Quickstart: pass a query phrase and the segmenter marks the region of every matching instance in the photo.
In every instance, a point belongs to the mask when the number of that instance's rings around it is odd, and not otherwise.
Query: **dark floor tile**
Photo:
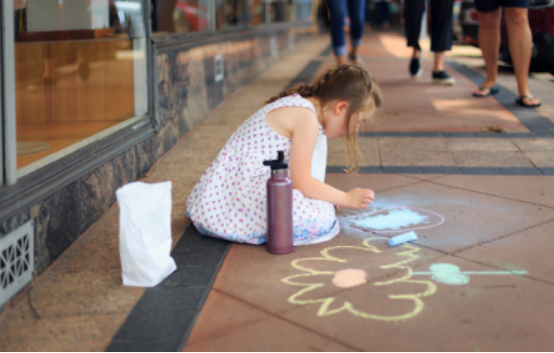
[[[178,340],[153,340],[151,341],[114,341],[107,347],[106,351],[109,352],[174,352],[179,350],[181,342]]]
[[[486,132],[482,132],[478,133],[473,133],[473,136],[477,138],[506,138],[506,136],[504,133]]]
[[[187,228],[175,246],[172,252],[176,254],[184,252],[188,249],[194,247],[220,247],[225,248],[232,244],[228,241],[204,235],[198,232],[195,226],[192,224],[187,227]]]
[[[378,132],[366,131],[361,131],[363,132],[359,132],[359,136],[364,137],[376,137],[380,134]]]
[[[170,311],[193,311],[197,310],[198,306],[206,292],[207,288],[203,286],[201,287],[156,287],[147,289],[143,296],[132,311],[134,313],[158,312],[161,316]]]
[[[464,175],[500,175],[500,173],[497,168],[493,167],[459,167],[460,173]]]
[[[381,171],[380,167],[376,166],[362,166],[360,167],[359,168],[359,173],[362,174],[380,174],[381,172]]]
[[[419,166],[421,173],[426,174],[460,174],[458,167],[452,166]]]
[[[419,167],[409,166],[382,166],[380,171],[384,174],[420,174],[420,172]]]
[[[535,138],[538,136],[534,133],[530,132],[528,133],[507,133],[504,135],[508,138]]]
[[[287,87],[288,88],[300,83],[308,83],[312,81],[323,62],[322,60],[313,60],[308,63],[296,77],[291,81]]]
[[[111,342],[120,342],[124,341],[129,342],[170,341],[181,341],[187,332],[195,317],[197,311],[185,311],[172,310],[165,312],[131,312],[127,320]],[[109,346],[107,350],[113,350]]]
[[[213,279],[215,271],[213,266],[193,266],[189,267],[180,267],[167,278],[158,285],[158,287],[174,287],[197,286],[206,286],[210,285]]]
[[[330,46],[326,48],[318,55],[321,56],[328,56],[332,54],[332,47]]]
[[[227,247],[196,247],[186,248],[182,247],[177,253],[175,250],[171,253],[178,267],[189,266],[217,266],[223,258],[227,250]]]
[[[500,167],[496,169],[498,169],[502,175],[541,175],[541,174],[537,169],[528,167],[513,167],[515,168],[509,167]]]
[[[327,166],[326,169],[326,173],[338,174],[342,174],[346,173],[344,169],[345,169],[345,167],[339,166]]]
[[[409,136],[412,137],[442,137],[440,132],[434,132],[420,131],[418,132],[409,132]]]
[[[474,134],[475,133],[467,132],[441,132],[441,136],[444,137],[475,137]]]
[[[546,168],[539,168],[540,172],[542,172],[543,175],[554,175],[554,167],[548,167]]]
[[[409,137],[410,132],[379,132],[379,136],[384,137]]]

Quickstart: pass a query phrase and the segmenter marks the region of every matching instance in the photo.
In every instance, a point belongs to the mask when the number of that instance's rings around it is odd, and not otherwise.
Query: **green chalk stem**
[[[462,271],[458,273],[460,274],[471,275],[525,275],[529,273],[526,271]],[[421,271],[419,272],[412,272],[412,275],[433,275],[436,273],[430,272]]]

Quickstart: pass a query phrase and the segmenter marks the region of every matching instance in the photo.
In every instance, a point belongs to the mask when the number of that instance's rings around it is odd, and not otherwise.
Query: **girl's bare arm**
[[[291,179],[293,183],[293,187],[301,191],[304,196],[325,201],[338,206],[354,208],[366,208],[374,197],[373,191],[366,189],[354,189],[346,193],[331,186],[312,177],[311,172],[311,167],[312,157],[318,137],[319,123],[314,113],[306,109],[307,110],[298,113],[293,125],[290,165]]]

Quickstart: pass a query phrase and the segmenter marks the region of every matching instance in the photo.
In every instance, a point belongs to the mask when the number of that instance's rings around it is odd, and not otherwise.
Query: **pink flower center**
[[[335,286],[343,288],[348,288],[356,286],[363,284],[367,282],[367,275],[364,270],[358,269],[347,269],[336,272],[332,281]]]

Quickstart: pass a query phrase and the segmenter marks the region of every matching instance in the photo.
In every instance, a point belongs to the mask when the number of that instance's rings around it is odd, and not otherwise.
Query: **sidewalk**
[[[326,35],[310,41],[225,102],[186,136],[152,168],[144,182],[173,181],[173,253],[180,270],[157,288],[147,289],[121,286],[118,240],[118,209],[116,204],[71,246],[10,309],[0,315],[0,349],[4,351],[79,351],[126,350],[246,351],[466,350],[541,351],[553,349],[554,245],[554,136],[552,86],[531,78],[531,87],[545,105],[539,110],[522,111],[509,102],[514,94],[513,78],[503,71],[499,82],[503,87],[501,98],[474,99],[470,96],[482,71],[476,58],[454,55],[448,71],[458,80],[454,87],[431,86],[429,55],[424,60],[424,75],[418,82],[408,79],[408,51],[401,37],[391,32],[365,36],[363,49],[364,63],[383,88],[385,103],[376,122],[365,126],[359,144],[364,157],[360,175],[345,175],[341,141],[330,140],[326,182],[342,190],[364,186],[377,192],[375,204],[365,211],[340,210],[341,234],[327,243],[298,247],[290,255],[270,256],[265,247],[234,244],[199,236],[185,215],[186,200],[194,185],[238,125],[261,106],[262,102],[296,80],[309,78],[334,63],[328,52],[329,39]],[[414,229],[419,238],[416,242],[390,248],[387,238]],[[481,133],[486,126],[499,126],[504,133]]]

